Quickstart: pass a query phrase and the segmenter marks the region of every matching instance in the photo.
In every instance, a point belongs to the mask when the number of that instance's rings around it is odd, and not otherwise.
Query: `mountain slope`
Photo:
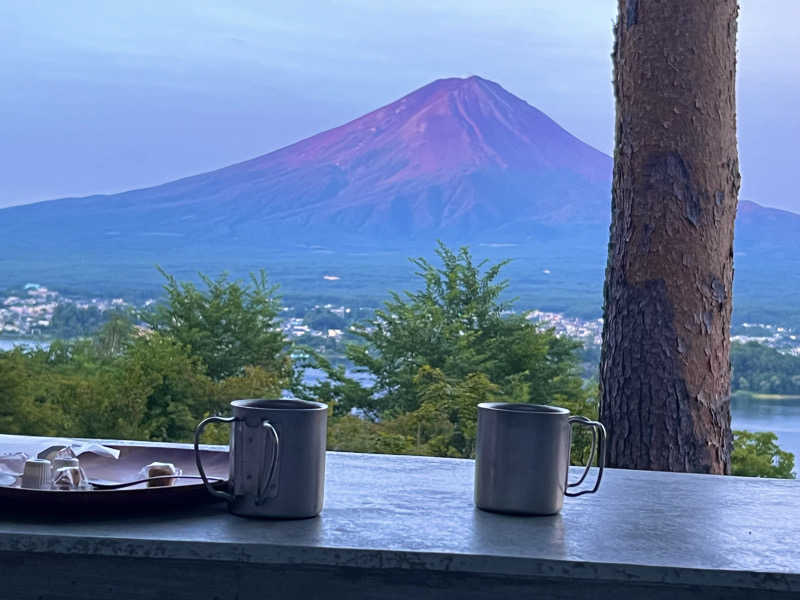
[[[796,241],[800,239],[800,215],[792,212],[763,206],[751,201],[741,200],[739,204],[737,214],[735,243],[738,249],[743,250],[748,249],[752,250],[756,249],[780,251],[795,255],[800,258]]]
[[[157,290],[161,280],[153,265],[158,263],[180,277],[189,278],[199,269],[213,274],[226,269],[236,275],[264,266],[287,294],[382,297],[387,289],[407,287],[411,271],[406,259],[410,255],[430,255],[434,239],[470,244],[479,258],[515,258],[507,273],[514,283],[514,292],[541,308],[596,314],[600,307],[610,212],[611,158],[578,140],[541,112],[489,80],[473,78],[438,80],[388,105],[341,126],[248,161],[154,187],[110,195],[56,200],[0,210],[0,289],[30,281],[88,293],[114,293],[118,290]],[[756,318],[766,305],[780,310],[800,292],[800,216],[742,201],[736,231],[736,306]],[[337,281],[322,279],[329,272],[342,277]]]
[[[255,239],[267,232],[284,235],[292,231],[310,238],[317,232],[398,237],[445,236],[465,239],[483,232],[506,229],[522,230],[525,224],[563,225],[569,223],[599,224],[607,222],[611,159],[575,138],[544,114],[492,82],[477,77],[438,80],[386,106],[342,126],[311,137],[277,151],[226,168],[150,188],[106,196],[59,200],[0,211],[0,219],[7,220],[13,215],[18,233],[56,223],[71,223],[83,232],[103,236],[111,234],[120,241],[127,237],[190,237],[210,240]]]

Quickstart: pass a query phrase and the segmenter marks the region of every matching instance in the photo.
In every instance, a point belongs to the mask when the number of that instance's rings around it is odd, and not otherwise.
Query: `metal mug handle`
[[[262,485],[260,486],[258,495],[256,499],[256,505],[262,505],[268,497],[267,493],[274,476],[278,462],[280,446],[279,436],[274,426],[268,420],[263,420],[261,426],[270,431],[273,437],[275,445],[275,449],[272,455],[272,459],[268,475]],[[264,439],[264,463],[266,464],[267,453],[269,447],[266,436]],[[259,472],[263,473],[266,471],[262,468]]]
[[[589,458],[581,477],[575,482],[571,483],[567,482],[567,490],[564,495],[571,497],[576,497],[585,494],[593,493],[598,490],[602,477],[604,468],[606,449],[606,432],[604,426],[600,422],[591,420],[582,416],[573,416],[568,419],[571,428],[573,422],[585,427],[590,427],[592,431],[592,444]],[[579,485],[584,481],[590,470],[592,464],[597,454],[599,471],[593,488],[574,492],[567,491],[568,489]]]
[[[204,470],[200,456],[199,445],[200,436],[208,424],[213,422],[232,423],[238,419],[235,417],[224,417],[212,416],[201,421],[197,426],[195,430],[194,441],[194,448],[196,465],[199,473],[206,488],[212,495],[233,503],[234,497],[231,493],[215,489],[209,481]]]
[[[203,467],[199,450],[199,440],[206,426],[211,422],[230,423],[240,420],[236,417],[221,417],[213,416],[203,420],[196,428],[194,439],[195,460],[198,471],[206,488],[213,496],[221,498],[229,502],[233,502],[235,497],[231,493],[215,489],[208,479]],[[279,438],[276,429],[269,421],[263,420],[261,425],[270,431],[275,441],[275,450],[273,454],[268,476],[259,486],[259,490],[256,499],[256,505],[262,505],[268,497],[267,492],[275,474],[279,456]],[[266,464],[269,446],[265,437],[263,463]],[[263,474],[266,470],[262,467],[259,472]]]

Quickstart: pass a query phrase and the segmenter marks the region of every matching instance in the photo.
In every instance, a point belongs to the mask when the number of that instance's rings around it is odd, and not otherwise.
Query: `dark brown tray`
[[[5,510],[54,513],[62,510],[84,512],[118,513],[137,512],[190,506],[218,502],[205,488],[201,480],[177,479],[172,486],[158,487],[148,487],[143,484],[117,490],[77,490],[73,491],[39,490],[0,486],[0,506]],[[81,464],[88,478],[124,482],[139,479],[139,472],[145,466],[153,462],[168,462],[174,464],[183,471],[183,475],[198,475],[193,450],[184,448],[126,445],[109,445],[121,451],[118,460],[102,457],[89,453],[80,456]],[[227,451],[215,450],[201,450],[203,465],[208,476],[228,480],[229,456]],[[225,489],[228,481],[219,481],[213,485],[219,489]]]

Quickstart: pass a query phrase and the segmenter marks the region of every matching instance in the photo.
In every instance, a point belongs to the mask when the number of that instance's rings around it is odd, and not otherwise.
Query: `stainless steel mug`
[[[552,406],[491,402],[479,404],[475,469],[475,503],[478,508],[491,511],[515,514],[540,515],[555,514],[561,510],[564,496],[576,496],[597,491],[603,474],[606,434],[602,424],[580,416],[570,416],[570,410]],[[592,443],[590,457],[581,477],[574,483],[568,483],[572,424],[592,428]],[[569,491],[585,480],[597,452],[599,471],[593,488],[580,491]]]
[[[215,496],[227,500],[232,514],[244,516],[280,518],[308,518],[318,515],[323,506],[327,415],[327,404],[290,399],[270,400],[250,399],[232,401],[233,417],[210,417],[201,422],[195,430],[195,455],[198,471],[209,492]],[[199,450],[200,437],[207,424],[214,422],[231,423],[230,458],[230,471],[228,491],[214,489],[207,478],[202,465]]]

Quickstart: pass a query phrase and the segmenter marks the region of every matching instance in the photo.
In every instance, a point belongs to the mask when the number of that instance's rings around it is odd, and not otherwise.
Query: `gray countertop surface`
[[[482,512],[472,505],[473,462],[469,460],[329,452],[327,458],[325,502],[322,514],[314,519],[294,521],[251,520],[229,515],[223,503],[164,514],[75,519],[60,522],[28,516],[0,514],[0,551],[58,553],[292,564],[296,563],[376,569],[415,569],[558,578],[620,580],[687,585],[715,585],[800,591],[800,481],[790,481],[607,469],[598,494],[566,499],[561,514],[547,517],[517,517]]]

